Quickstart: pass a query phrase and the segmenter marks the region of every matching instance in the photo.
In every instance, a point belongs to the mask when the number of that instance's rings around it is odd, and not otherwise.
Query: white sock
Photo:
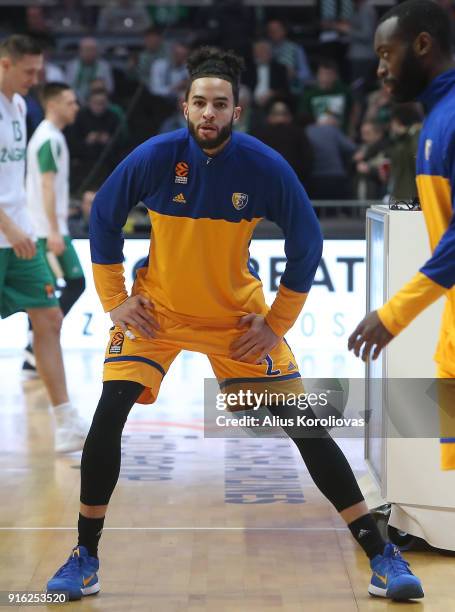
[[[70,401],[69,401],[53,406],[52,407],[55,412],[59,412],[63,410],[66,411],[73,409],[73,407]]]
[[[76,426],[76,424],[80,418],[75,408],[70,401],[54,406],[53,407],[54,415],[57,425],[66,427],[70,426],[71,427]]]

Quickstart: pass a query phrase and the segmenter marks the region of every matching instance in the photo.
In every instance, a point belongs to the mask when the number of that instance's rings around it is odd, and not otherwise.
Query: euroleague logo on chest
[[[189,175],[189,167],[188,163],[184,161],[181,161],[176,164],[175,169],[175,183],[182,184],[187,184]]]

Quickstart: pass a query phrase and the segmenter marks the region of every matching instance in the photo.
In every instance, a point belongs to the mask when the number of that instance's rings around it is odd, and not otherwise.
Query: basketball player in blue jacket
[[[92,209],[90,235],[94,277],[101,302],[114,323],[106,350],[102,394],[83,452],[81,467],[81,502],[78,526],[79,540],[66,563],[47,584],[48,591],[67,591],[73,600],[99,591],[97,549],[107,507],[119,475],[121,432],[134,402],[153,403],[157,398],[161,381],[181,349],[206,353],[222,389],[263,385],[287,396],[304,390],[297,364],[284,336],[300,314],[321,257],[322,235],[310,201],[292,169],[280,155],[251,136],[232,132],[232,124],[239,119],[239,79],[242,61],[232,53],[206,47],[194,52],[188,62],[190,83],[183,109],[188,128],[150,139],[130,154],[118,167],[99,190]],[[382,595],[401,599],[423,596],[420,582],[409,570],[407,565],[383,540],[370,513],[347,460],[332,438],[323,430],[308,438],[292,436],[318,488],[334,505],[369,558],[382,558],[387,566],[388,585]],[[264,217],[278,223],[284,232],[287,263],[275,301],[270,307],[266,304],[261,283],[249,263],[248,245],[255,227]],[[141,200],[149,210],[152,231],[148,263],[138,271],[131,296],[127,294],[123,280],[122,229],[130,209]],[[283,406],[269,407],[279,415]]]

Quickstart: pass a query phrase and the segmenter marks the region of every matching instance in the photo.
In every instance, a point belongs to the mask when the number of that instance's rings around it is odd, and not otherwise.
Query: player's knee
[[[59,335],[62,326],[63,316],[60,308],[49,308],[47,309],[43,309],[30,315],[32,320],[33,330],[35,335],[40,334],[48,335],[50,334]]]
[[[59,307],[53,310],[50,314],[49,321],[49,330],[54,333],[59,335],[61,330],[63,320],[63,316],[62,312]]]

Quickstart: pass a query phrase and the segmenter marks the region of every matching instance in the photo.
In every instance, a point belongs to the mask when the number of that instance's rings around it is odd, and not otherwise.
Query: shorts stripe
[[[260,377],[234,378],[225,379],[219,386],[221,390],[224,387],[233,383],[256,382],[260,382],[283,381],[302,377],[298,371],[287,375],[276,376]]]
[[[118,356],[114,357],[106,358],[104,362],[105,363],[124,361],[130,361],[141,362],[151,366],[158,370],[164,377],[166,373],[162,366],[158,363],[154,361],[141,356]]]

